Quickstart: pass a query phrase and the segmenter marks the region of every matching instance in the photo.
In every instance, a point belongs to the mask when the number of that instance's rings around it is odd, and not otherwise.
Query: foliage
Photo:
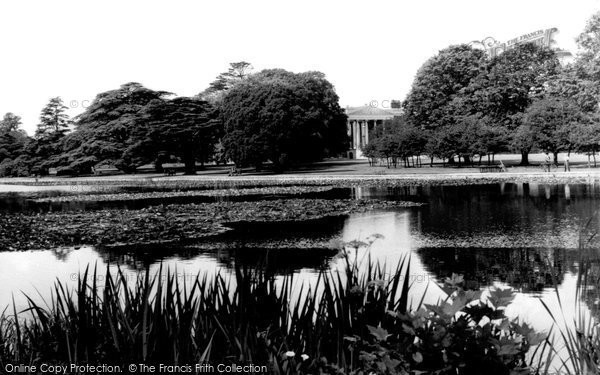
[[[63,103],[61,97],[55,97],[50,99],[49,103],[42,109],[40,116],[40,122],[37,127],[35,135],[36,140],[37,139],[53,138],[52,139],[60,138],[67,133],[71,122],[68,116],[65,112],[68,108]]]
[[[21,118],[21,117],[14,114],[10,112],[7,112],[4,116],[2,120],[0,120],[0,133],[10,132],[15,131],[19,131],[20,126],[22,125]]]
[[[582,33],[578,36],[577,41],[579,48],[579,53],[575,62],[574,66],[577,76],[583,79],[589,80],[595,83],[600,82],[600,62],[599,58],[600,54],[600,12],[597,12],[589,19]]]
[[[507,373],[511,371],[531,372],[524,360],[525,353],[541,339],[526,326],[510,322],[504,317],[503,310],[515,295],[509,290],[493,290],[486,302],[478,298],[480,293],[462,291],[459,276],[448,279],[448,298],[436,305],[417,305],[413,311],[408,301],[410,258],[404,258],[390,276],[386,267],[368,261],[364,268],[350,253],[369,244],[353,240],[340,255],[346,262],[341,274],[323,272],[315,285],[307,289],[294,290],[292,277],[285,277],[276,285],[275,278],[263,272],[236,268],[232,281],[218,273],[213,279],[200,275],[188,285],[171,273],[140,277],[132,286],[122,271],[113,276],[108,270],[102,286],[95,271],[82,273],[75,291],[71,292],[59,280],[55,286],[53,299],[44,307],[29,298],[29,308],[19,316],[14,307],[0,319],[0,363],[27,358],[33,363],[91,363],[108,360],[112,363],[242,363],[248,361],[258,365],[266,364],[275,373],[336,373],[363,374],[372,371],[391,374],[430,372],[441,374]]]
[[[193,98],[180,97],[172,99],[156,99],[148,103],[139,113],[128,143],[130,144],[124,154],[126,159],[136,161],[135,164],[140,164],[151,161],[160,162],[161,155],[173,155],[184,161],[186,174],[194,174],[196,159],[202,163],[207,162],[214,152],[214,147],[219,138],[221,132],[215,109],[207,102]]]
[[[467,159],[474,155],[489,155],[508,150],[511,145],[514,149],[525,142],[522,137],[526,133],[520,132],[521,138],[516,139],[512,136],[520,123],[515,122],[530,104],[535,97],[542,95],[559,70],[558,60],[552,50],[531,44],[523,44],[490,59],[485,57],[484,52],[464,45],[449,47],[427,61],[419,71],[404,106],[409,121],[420,127],[431,130],[431,138],[427,146],[428,154],[446,159],[463,155]],[[527,147],[519,150],[525,152]]]
[[[125,152],[130,145],[131,135],[141,110],[152,101],[161,99],[170,94],[163,91],[154,91],[146,88],[138,83],[123,84],[119,89],[98,94],[92,103],[76,120],[76,131],[67,136],[63,141],[64,151],[60,158],[61,165],[69,166],[81,173],[88,173],[93,166],[100,162],[106,162],[126,172],[132,172],[141,164]]]
[[[220,73],[214,81],[209,84],[209,87],[199,94],[198,97],[211,103],[219,103],[222,101],[224,94],[237,83],[249,77],[252,73],[253,68],[251,64],[245,61],[238,62],[230,63],[230,66],[226,72]]]
[[[275,170],[281,170],[293,163],[315,161],[329,155],[335,155],[343,151],[347,145],[346,138],[346,117],[338,102],[338,97],[333,87],[320,72],[309,72],[296,74],[279,69],[261,71],[239,83],[227,92],[221,105],[221,111],[225,134],[222,140],[227,156],[239,166],[251,164],[259,168],[265,161],[272,161]]]
[[[570,135],[572,135],[574,130],[578,129],[577,125],[583,122],[583,114],[579,108],[573,100],[549,97],[537,100],[528,108],[523,117],[523,124],[532,132],[535,142],[540,149],[553,153],[555,157],[558,152],[564,150],[571,151],[572,145]]]
[[[417,73],[410,92],[403,104],[408,120],[417,126],[432,129],[444,126],[447,121],[447,106],[461,90],[471,84],[472,80],[479,76],[485,68],[486,57],[483,51],[463,45],[449,47],[441,51],[435,56],[426,61]]]
[[[8,112],[0,122],[0,176],[29,176],[29,166],[24,155],[29,140],[25,132],[20,128],[21,122],[20,117]]]

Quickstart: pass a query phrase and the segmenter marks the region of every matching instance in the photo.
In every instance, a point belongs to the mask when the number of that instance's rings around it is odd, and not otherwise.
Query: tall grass
[[[553,329],[556,333],[548,341],[553,355],[558,366],[550,367],[550,356],[547,360],[546,374],[558,373],[582,375],[600,374],[600,267],[600,255],[593,245],[596,238],[596,231],[591,229],[594,217],[592,217],[581,230],[578,249],[579,253],[579,263],[574,302],[574,306],[567,305],[558,287],[558,281],[554,279],[554,294],[557,300],[559,309],[553,309],[542,300],[540,300],[553,322]]]
[[[316,284],[304,290],[295,290],[293,276],[286,277],[280,282],[264,272],[237,268],[233,276],[218,275],[211,279],[199,274],[194,282],[180,282],[174,273],[161,271],[152,277],[148,271],[131,285],[121,269],[115,274],[107,270],[103,285],[98,284],[97,269],[87,270],[80,275],[77,287],[70,291],[60,280],[56,282],[49,301],[41,304],[27,295],[28,309],[18,312],[14,306],[5,310],[0,319],[0,363],[19,361],[26,364],[67,362],[88,363],[107,361],[114,363],[158,362],[165,363],[239,362],[268,363],[280,372],[290,359],[289,352],[308,355],[310,359],[306,365],[323,357],[343,369],[350,360],[344,346],[344,336],[368,334],[367,325],[378,325],[387,315],[386,310],[406,312],[408,285],[399,283],[404,261],[398,268],[392,284],[384,288],[373,288],[374,284],[386,278],[385,268],[370,263],[364,272],[348,262],[344,273],[322,272]]]
[[[44,363],[106,363],[119,364],[140,363],[155,364],[226,363],[267,365],[272,373],[404,373],[415,370],[424,373],[448,374],[507,373],[518,368],[524,374],[531,370],[522,360],[529,349],[529,332],[519,334],[516,326],[503,318],[502,307],[511,300],[512,294],[505,291],[492,292],[493,305],[478,301],[479,294],[456,288],[458,277],[449,281],[454,285],[447,298],[436,305],[424,305],[422,299],[411,309],[409,295],[410,258],[406,257],[389,274],[387,267],[367,259],[363,265],[344,252],[343,272],[322,271],[315,284],[296,286],[292,275],[279,279],[262,271],[237,268],[231,276],[216,275],[210,278],[199,274],[193,282],[180,282],[172,272],[160,270],[154,277],[148,271],[131,284],[123,272],[110,273],[108,269],[102,285],[97,284],[97,269],[87,270],[80,275],[77,287],[71,290],[57,280],[50,300],[41,304],[28,297],[28,308],[18,312],[14,304],[5,310],[0,319],[0,368],[9,362],[34,365]],[[489,320],[485,316],[502,320],[501,327]]]

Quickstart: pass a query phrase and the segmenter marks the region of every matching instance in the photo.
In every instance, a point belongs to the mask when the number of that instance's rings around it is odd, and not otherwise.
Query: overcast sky
[[[510,0],[489,2],[464,0],[364,1],[198,1],[79,1],[34,1],[0,2],[0,116],[9,111],[22,117],[25,129],[32,134],[38,121],[39,112],[51,97],[61,96],[74,116],[100,92],[117,88],[124,83],[136,81],[152,89],[171,91],[178,95],[191,96],[201,91],[232,62],[243,60],[253,63],[255,69],[282,68],[296,72],[314,70],[324,72],[336,88],[343,106],[363,105],[374,100],[404,99],[409,90],[416,71],[426,59],[447,46],[492,36],[502,41],[540,29],[556,27],[561,31],[556,37],[559,46],[575,51],[574,39],[593,13],[600,10],[600,0]]]

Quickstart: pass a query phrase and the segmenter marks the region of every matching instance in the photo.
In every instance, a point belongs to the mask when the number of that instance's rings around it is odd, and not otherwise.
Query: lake
[[[114,273],[119,266],[132,282],[147,269],[156,274],[160,267],[175,274],[180,281],[192,282],[198,274],[229,273],[236,266],[265,268],[279,276],[294,274],[296,284],[314,282],[320,270],[337,270],[342,263],[337,250],[342,243],[357,240],[367,242],[375,235],[381,235],[367,247],[346,246],[352,257],[365,260],[368,253],[374,261],[385,263],[391,272],[403,256],[410,254],[411,264],[410,272],[411,296],[415,304],[425,292],[425,302],[432,303],[446,296],[438,285],[453,274],[463,274],[466,288],[510,287],[518,291],[517,296],[508,309],[508,314],[528,322],[541,331],[550,329],[551,321],[542,304],[540,298],[551,308],[558,308],[555,292],[555,283],[565,306],[575,306],[576,273],[578,268],[580,232],[593,233],[598,226],[595,215],[600,203],[600,186],[591,184],[564,185],[521,184],[502,183],[488,185],[400,187],[393,188],[357,187],[338,189],[327,193],[326,198],[405,200],[426,203],[419,207],[378,210],[330,218],[326,221],[291,228],[274,224],[249,225],[199,243],[126,249],[84,247],[10,252],[0,252],[0,306],[7,306],[14,297],[19,308],[26,308],[24,293],[35,299],[49,299],[53,283],[58,279],[72,287],[76,286],[79,273],[89,266],[98,268],[98,280],[102,283],[107,267]],[[6,210],[49,209],[34,205],[26,196],[32,192],[13,192],[0,194],[0,208]],[[90,201],[82,205],[66,205],[50,208],[63,210],[102,209],[102,205]],[[585,309],[599,302],[588,297],[581,305]],[[139,208],[138,202],[127,207]],[[47,191],[43,194],[63,194]]]

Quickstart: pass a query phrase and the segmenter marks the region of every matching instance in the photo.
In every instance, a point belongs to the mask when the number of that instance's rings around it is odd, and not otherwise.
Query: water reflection
[[[39,291],[46,298],[56,277],[74,287],[78,273],[88,265],[96,265],[101,275],[108,265],[115,270],[118,264],[132,277],[147,268],[156,273],[161,265],[181,277],[192,279],[199,273],[209,276],[219,272],[230,272],[234,265],[261,268],[280,275],[295,273],[298,282],[313,282],[319,269],[341,267],[336,248],[325,244],[337,241],[363,240],[377,233],[385,237],[373,243],[370,249],[358,249],[357,258],[363,260],[368,252],[375,261],[385,262],[392,271],[403,256],[411,255],[411,298],[416,302],[427,290],[426,303],[434,303],[445,294],[437,285],[453,273],[464,274],[466,287],[476,289],[495,285],[515,288],[519,294],[510,308],[511,314],[532,322],[537,329],[549,329],[550,321],[538,318],[543,308],[538,299],[542,298],[550,306],[558,307],[553,288],[555,279],[561,291],[573,299],[579,255],[578,246],[579,231],[584,223],[593,216],[600,201],[600,186],[582,184],[558,185],[502,183],[494,185],[466,186],[421,186],[386,188],[366,187],[339,190],[331,198],[352,196],[358,198],[420,201],[428,204],[417,208],[365,212],[321,222],[287,225],[282,223],[238,226],[237,231],[201,244],[146,247],[132,249],[90,248],[19,252],[0,252],[0,306],[7,305],[13,293],[18,300],[21,291],[34,295]],[[589,307],[597,304],[598,295],[590,292],[584,297]],[[10,205],[10,199],[0,199],[2,205]],[[600,225],[594,222],[590,230],[598,230]]]
[[[548,288],[552,288],[556,283],[563,278],[566,272],[574,272],[580,255],[576,252],[565,249],[531,248],[519,248],[515,249],[499,248],[472,248],[468,249],[450,248],[419,248],[417,252],[426,265],[427,270],[440,280],[446,277],[450,277],[453,273],[463,275],[465,279],[465,287],[471,289],[479,289],[500,282],[514,289],[524,293],[538,293]]]

